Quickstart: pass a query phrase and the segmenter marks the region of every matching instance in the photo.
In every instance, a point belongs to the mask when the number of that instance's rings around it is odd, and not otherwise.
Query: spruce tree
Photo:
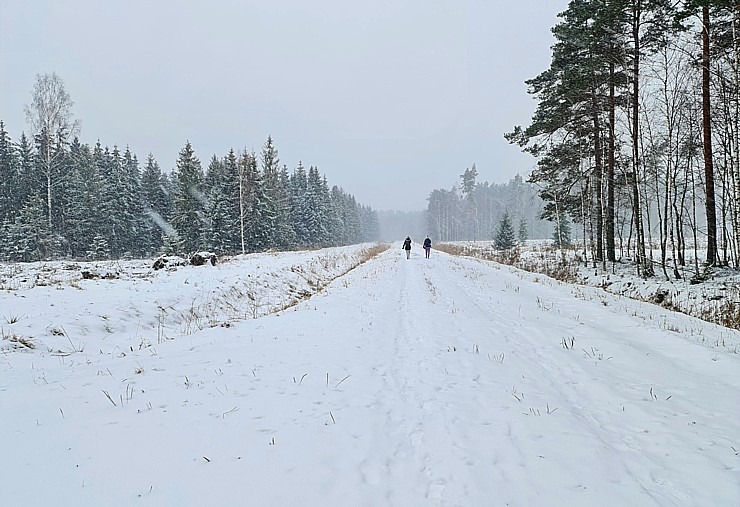
[[[238,248],[239,230],[239,168],[235,153],[232,149],[224,160],[219,160],[214,156],[209,165],[206,176],[207,212],[207,233],[206,244],[208,248],[220,254],[236,252]]]
[[[125,208],[126,197],[125,191],[123,159],[117,146],[114,145],[112,152],[108,147],[102,149],[99,142],[93,153],[101,177],[102,197],[99,220],[101,225],[100,234],[105,237],[109,247],[111,256],[118,258],[127,248],[127,223],[129,218]]]
[[[143,201],[142,203],[141,173],[136,155],[132,154],[128,145],[124,152],[122,163],[122,181],[123,193],[121,201],[122,207],[122,223],[123,227],[122,236],[123,243],[121,249],[124,254],[141,257],[146,251],[143,235],[145,227]]]
[[[292,196],[290,186],[290,177],[287,166],[284,165],[280,171],[280,205],[281,221],[280,219],[281,230],[279,236],[280,240],[279,245],[281,249],[288,250],[294,249],[297,245],[297,234],[294,225]]]
[[[244,251],[249,252],[260,251],[266,248],[268,243],[266,222],[263,218],[264,203],[265,199],[261,175],[259,171],[255,154],[244,151],[239,159],[241,216],[241,227],[244,247]]]
[[[226,240],[224,233],[225,211],[222,197],[220,193],[222,187],[223,173],[223,162],[213,155],[205,172],[203,187],[204,193],[207,199],[205,206],[205,225],[203,246],[209,250],[220,254],[224,253]]]
[[[178,233],[174,228],[169,228],[162,233],[162,244],[160,254],[166,256],[174,256],[184,254],[184,249],[183,242]]]
[[[17,145],[18,161],[18,177],[17,194],[18,210],[27,201],[31,194],[33,188],[32,183],[35,161],[35,155],[32,144],[23,132]]]
[[[358,243],[363,241],[363,223],[360,214],[360,206],[353,195],[349,195],[345,197],[346,204],[345,227],[346,227],[345,238],[345,244],[351,244]]]
[[[380,233],[379,221],[377,213],[368,206],[360,206],[361,234],[359,241],[366,242],[376,241],[379,237]]]
[[[174,198],[174,207],[172,219],[172,225],[177,232],[185,252],[192,253],[202,248],[202,238],[205,225],[205,198],[202,192],[202,185],[204,177],[200,162],[195,155],[189,140],[180,152],[176,163],[175,178],[176,186]]]
[[[326,199],[323,193],[324,187],[322,179],[316,167],[312,166],[308,170],[307,185],[307,205],[308,205],[306,226],[307,226],[309,245],[314,246],[319,246],[324,245],[329,235],[327,228],[327,218]]]
[[[12,256],[13,244],[11,233],[13,224],[7,219],[0,223],[0,261],[15,261]]]
[[[93,154],[88,145],[81,145],[77,139],[70,146],[70,178],[68,190],[67,231],[70,247],[70,253],[73,258],[81,258],[86,255],[96,235],[102,234],[101,217],[102,183]]]
[[[350,215],[353,210],[350,210],[348,200],[344,191],[339,187],[334,185],[331,190],[331,200],[335,223],[334,230],[334,245],[344,245],[351,244],[348,233],[348,226],[351,220]]]
[[[281,169],[277,150],[273,143],[272,138],[268,136],[267,140],[262,149],[261,155],[263,199],[261,203],[261,217],[266,235],[266,248],[276,248],[283,249],[291,243],[293,231],[289,223],[290,205],[287,188],[284,187],[284,179],[281,174]]]
[[[162,173],[159,165],[151,153],[147,157],[147,163],[142,174],[141,181],[142,208],[145,218],[142,233],[142,247],[148,255],[158,253],[162,245],[163,232],[169,227],[167,223],[171,207],[171,197],[168,191],[168,183],[166,175]]]
[[[308,201],[307,190],[308,186],[306,170],[300,161],[290,177],[290,184],[291,220],[295,236],[296,245],[300,247],[306,247],[310,241],[308,221],[309,211],[310,205]]]
[[[522,219],[520,219],[519,225],[518,236],[518,240],[520,244],[525,242],[528,240],[529,236],[526,220]]]
[[[0,120],[0,224],[5,222],[14,220],[20,208],[19,193],[19,163],[16,151],[5,128],[4,123]]]
[[[501,250],[507,250],[516,246],[516,242],[514,230],[509,214],[506,211],[503,215],[498,227],[494,240],[494,247]]]
[[[241,251],[240,226],[240,181],[241,175],[238,157],[232,148],[224,159],[224,173],[222,193],[226,210],[226,222],[225,226],[228,239],[226,244],[230,252],[235,253]]]
[[[91,243],[90,248],[87,252],[87,257],[92,260],[103,260],[109,258],[111,254],[110,251],[107,240],[101,235],[96,235]]]
[[[321,180],[321,193],[323,204],[325,211],[326,221],[325,228],[326,232],[322,242],[323,245],[334,246],[341,244],[340,240],[342,233],[342,221],[339,215],[339,210],[335,208],[335,204],[332,198],[327,178],[324,174]]]
[[[12,245],[11,258],[16,261],[28,262],[49,259],[53,249],[53,239],[46,214],[45,200],[39,195],[33,195],[23,206],[19,215],[11,226],[8,235]]]

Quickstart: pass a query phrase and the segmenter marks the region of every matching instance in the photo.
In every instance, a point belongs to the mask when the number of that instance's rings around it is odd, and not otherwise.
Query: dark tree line
[[[517,230],[527,231],[524,236],[540,239],[549,237],[552,227],[540,219],[543,203],[534,185],[525,182],[519,174],[506,184],[477,183],[478,172],[474,163],[471,168],[466,169],[460,177],[460,184],[449,189],[435,189],[430,194],[426,211],[427,229],[432,237],[439,241],[482,240],[494,239],[501,221],[506,215]]]
[[[706,266],[740,265],[740,3],[728,0],[571,0],[552,31],[555,38],[550,67],[526,83],[538,103],[530,125],[507,134],[507,138],[538,158],[537,166],[529,180],[541,186],[541,196],[547,203],[544,216],[558,223],[569,218],[579,224],[594,262],[615,261],[623,257],[633,259],[641,275],[652,276],[657,265],[667,277],[669,269],[679,277],[679,266],[686,264],[686,249],[706,246]]]
[[[27,261],[65,258],[82,259],[103,259],[191,253],[205,249],[220,254],[246,253],[274,249],[283,250],[343,245],[376,240],[378,236],[378,221],[375,211],[356,202],[355,198],[337,186],[330,187],[326,178],[313,166],[307,169],[301,164],[291,171],[279,161],[278,152],[269,136],[259,154],[231,150],[222,158],[214,156],[204,170],[189,141],[182,149],[172,173],[164,172],[154,157],[149,155],[143,168],[131,150],[82,144],[74,134],[69,115],[60,122],[30,122],[40,128],[31,140],[24,134],[14,143],[0,120],[0,260]],[[48,86],[50,79],[59,93],[60,79],[54,74],[39,77],[39,86]],[[29,109],[32,116],[51,105],[34,103]],[[61,102],[72,105],[62,87]]]

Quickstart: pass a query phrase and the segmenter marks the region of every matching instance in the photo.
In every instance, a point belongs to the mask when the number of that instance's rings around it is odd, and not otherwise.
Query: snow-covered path
[[[738,341],[737,335],[682,315],[586,288],[576,288],[502,266],[435,253],[428,260],[414,252],[410,260],[395,247],[332,283],[326,291],[280,314],[209,329],[156,347],[123,355],[77,354],[66,358],[8,353],[0,362],[0,444],[9,465],[0,474],[0,495],[8,505],[461,505],[568,506],[740,505],[740,357],[723,349],[699,344],[723,337]]]

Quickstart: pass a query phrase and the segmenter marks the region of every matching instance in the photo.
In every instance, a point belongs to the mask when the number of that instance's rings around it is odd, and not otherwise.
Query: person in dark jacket
[[[402,247],[406,252],[406,258],[408,259],[410,258],[411,246],[411,241],[410,237],[407,236],[407,237],[404,242]]]
[[[425,251],[425,255],[427,259],[430,257],[431,243],[431,239],[427,236],[424,241],[423,246],[423,247]]]

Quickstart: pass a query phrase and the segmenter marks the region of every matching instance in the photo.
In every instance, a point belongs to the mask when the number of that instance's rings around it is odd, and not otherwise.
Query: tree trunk
[[[640,40],[641,0],[633,0],[632,7],[633,64],[632,75],[632,162],[633,169],[632,190],[633,212],[635,231],[637,273],[645,277],[654,275],[652,265],[647,262],[645,246],[645,238],[642,219],[639,185],[640,164],[639,147],[640,138],[639,133],[639,100],[640,52]]]
[[[612,262],[616,262],[615,249],[615,194],[614,190],[615,158],[615,102],[614,63],[610,61],[609,68],[609,102],[608,106],[609,122],[607,160],[607,173],[606,175],[607,195],[605,232],[606,236],[606,249],[607,259]]]
[[[597,100],[596,90],[592,87],[592,113],[594,144],[594,190],[596,198],[596,256],[598,261],[604,261],[603,228],[604,223],[603,216],[603,200],[602,196],[603,188],[603,168],[602,153],[601,130]]]
[[[46,168],[45,169],[47,197],[47,213],[49,232],[53,231],[52,215],[52,163],[50,153],[47,153],[45,164]],[[47,147],[47,152],[49,149]]]
[[[731,168],[734,201],[733,216],[734,246],[734,268],[740,267],[740,90],[737,89],[740,85],[740,63],[737,61],[740,56],[740,34],[738,34],[738,23],[740,23],[740,4],[738,4],[733,20],[733,35],[735,59],[734,68],[734,89],[735,96],[734,125],[734,162]]]
[[[710,22],[709,7],[705,5],[702,9],[702,111],[703,137],[703,146],[705,181],[706,202],[705,202],[707,226],[707,245],[706,264],[710,266],[716,265],[717,257],[717,233],[713,163],[712,150],[710,81]]]
[[[665,174],[665,187],[663,205],[663,210],[662,217],[659,212],[660,229],[661,268],[668,281],[669,279],[666,269],[668,235],[673,231],[669,230],[671,221],[670,216],[670,202],[671,172],[670,163]],[[656,167],[656,181],[659,180]]]

